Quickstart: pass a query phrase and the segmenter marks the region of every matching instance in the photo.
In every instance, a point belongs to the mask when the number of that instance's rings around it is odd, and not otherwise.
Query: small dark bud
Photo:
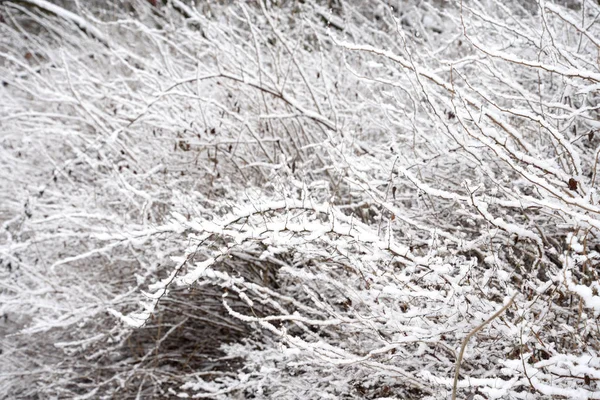
[[[576,191],[578,187],[578,183],[574,178],[570,178],[568,182],[568,186],[570,190],[575,191]]]

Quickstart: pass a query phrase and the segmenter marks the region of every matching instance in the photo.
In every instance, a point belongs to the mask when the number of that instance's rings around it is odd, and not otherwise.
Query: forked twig
[[[501,315],[504,311],[510,307],[518,293],[515,293],[506,304],[489,318],[470,332],[465,338],[462,343],[460,351],[456,361],[455,372],[453,383],[452,395],[451,399],[456,400],[457,388],[460,369],[461,364],[465,349],[471,337],[473,336],[488,324],[495,319]]]

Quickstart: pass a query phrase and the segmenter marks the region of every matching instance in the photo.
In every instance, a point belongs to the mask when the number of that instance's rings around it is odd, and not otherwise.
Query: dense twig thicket
[[[599,193],[596,187],[600,148],[600,7],[596,1],[409,0],[200,2],[130,0],[117,2],[11,0],[0,2],[0,307],[1,316],[0,398],[102,398],[445,399],[600,399]]]

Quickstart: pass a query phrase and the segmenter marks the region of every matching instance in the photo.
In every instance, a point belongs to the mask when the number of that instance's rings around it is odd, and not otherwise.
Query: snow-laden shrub
[[[599,210],[596,187],[600,32],[596,20],[600,10],[596,2],[397,1],[247,2],[126,1],[120,6],[29,0],[2,3],[0,31],[1,229],[2,395],[19,398],[142,398],[159,397],[252,398],[450,398],[454,394],[473,399],[600,398],[595,382],[600,378],[596,320],[600,311],[597,274]]]

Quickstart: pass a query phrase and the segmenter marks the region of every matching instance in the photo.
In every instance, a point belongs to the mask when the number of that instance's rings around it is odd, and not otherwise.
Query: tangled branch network
[[[0,0],[0,398],[140,399],[157,398],[266,399],[600,399],[600,280],[600,194],[596,188],[600,149],[600,6],[596,0],[314,0],[263,0],[244,2],[221,0],[148,0],[96,1]]]

